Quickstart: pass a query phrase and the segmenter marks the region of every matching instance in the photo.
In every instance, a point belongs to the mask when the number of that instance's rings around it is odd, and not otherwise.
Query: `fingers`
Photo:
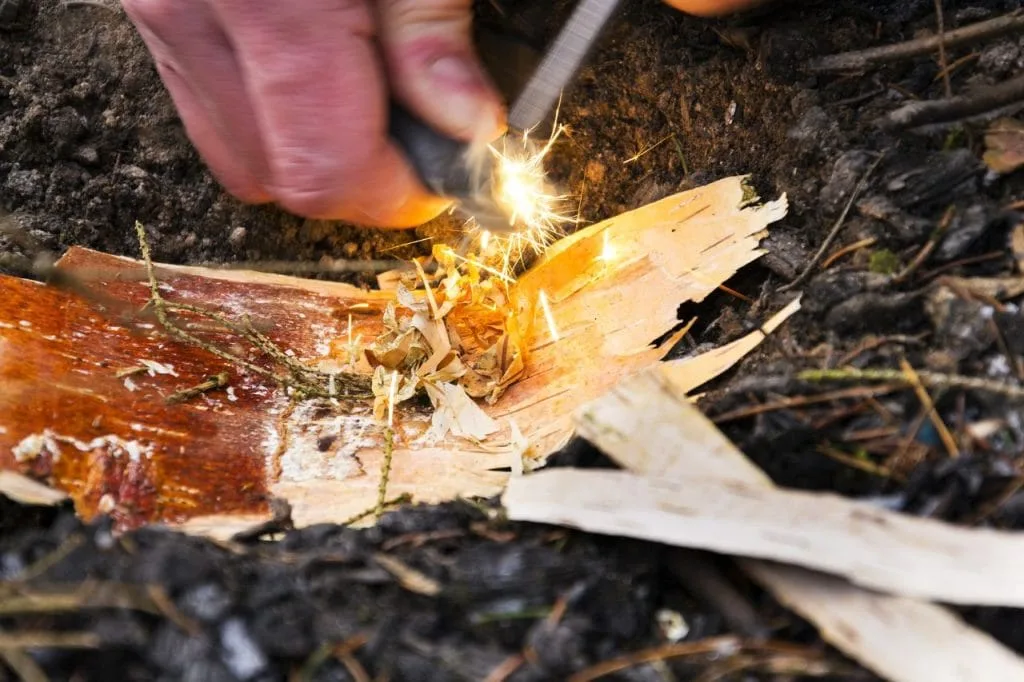
[[[410,223],[440,207],[439,201],[432,201],[387,137],[387,94],[383,71],[374,44],[374,20],[368,4],[359,0],[307,0],[286,3],[278,0],[210,0],[222,26],[226,28],[242,68],[250,99],[257,103],[255,110],[270,165],[270,191],[285,208],[305,216],[340,218],[371,224]]]
[[[273,200],[291,212],[308,217],[345,220],[374,226],[407,227],[424,223],[442,211],[448,204],[424,191],[399,152],[388,142],[384,71],[374,43],[373,16],[364,0],[299,0],[287,3],[270,0],[122,0],[157,63],[157,67],[191,139],[218,180],[236,197],[252,203]]]
[[[153,56],[159,73],[173,100],[189,136],[218,180],[229,192],[243,200],[254,203],[266,202],[271,198],[265,188],[269,175],[259,131],[233,51],[205,0],[124,0],[123,5]]]
[[[472,0],[378,0],[377,5],[381,44],[392,90],[396,98],[412,111],[448,135],[467,141],[482,138],[489,141],[501,133],[504,126],[504,111],[501,99],[475,54],[471,38]]]
[[[664,0],[670,5],[687,13],[702,16],[717,16],[748,8],[760,3],[765,0]]]

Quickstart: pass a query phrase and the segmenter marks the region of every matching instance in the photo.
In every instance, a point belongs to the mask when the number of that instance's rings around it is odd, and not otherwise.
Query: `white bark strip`
[[[895,682],[996,682],[1024,680],[1024,660],[989,636],[970,627],[945,608],[912,598],[886,595],[860,588],[834,577],[797,568],[754,559],[740,559],[740,565],[782,603],[817,625],[823,638],[877,674]],[[626,468],[677,484],[677,504],[690,488],[709,486],[773,490],[770,480],[688,401],[686,382],[663,367],[643,373],[617,386],[611,393],[585,407],[577,417],[578,432]],[[515,495],[532,504],[538,490],[530,488],[535,475],[516,480],[504,502],[511,502],[510,515],[517,518]],[[642,502],[635,493],[616,487],[603,502],[613,500]],[[564,502],[580,484],[574,483],[571,490],[563,487],[554,491],[554,499]],[[881,549],[871,551],[876,560],[884,557]],[[674,516],[673,525],[687,524]]]
[[[829,494],[782,490],[704,477],[697,471],[685,481],[649,477],[622,471],[558,468],[510,481],[505,498],[510,519],[553,522],[597,533],[629,537],[740,556],[785,562],[840,575],[858,585],[889,593],[959,604],[1024,607],[1024,579],[1020,578],[1024,560],[1024,534],[956,527],[932,520],[905,516]]]

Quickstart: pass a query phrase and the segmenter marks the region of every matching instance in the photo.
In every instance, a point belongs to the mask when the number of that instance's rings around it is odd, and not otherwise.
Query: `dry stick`
[[[800,285],[807,280],[840,232],[848,214],[854,203],[866,186],[868,180],[874,171],[885,157],[884,151],[865,172],[852,192],[846,205],[825,239],[802,273],[791,282],[779,288],[779,293],[788,291]]]
[[[232,263],[213,262],[209,263],[200,263],[196,266],[216,270],[250,270],[269,273],[308,274],[382,272],[393,270],[411,270],[412,266],[405,261],[381,259],[371,260],[326,259],[318,261],[244,261]]]
[[[823,403],[848,398],[868,398],[887,394],[897,390],[900,386],[894,385],[875,387],[857,387],[828,392],[823,394],[810,396],[788,396],[769,403],[751,405],[735,409],[709,418],[713,423],[720,424],[774,411]]]
[[[898,130],[925,126],[960,122],[978,116],[1000,113],[1010,107],[1024,106],[1024,74],[996,85],[977,88],[970,94],[939,100],[913,102],[894,111],[877,121],[878,126],[887,130]]]
[[[939,414],[931,397],[924,386],[917,372],[905,358],[900,358],[900,364],[901,368],[919,400],[926,411],[930,420],[938,433],[943,444],[950,458],[955,458],[959,456],[959,446]]]
[[[92,649],[99,648],[102,643],[98,635],[86,632],[58,632],[36,631],[23,631],[19,632],[0,632],[0,650],[13,649],[17,650],[50,648],[71,649]]]
[[[970,25],[941,35],[931,36],[895,44],[826,56],[812,62],[808,67],[811,72],[837,72],[862,70],[872,66],[930,53],[942,46],[949,48],[985,39],[993,38],[1024,29],[1024,11],[1017,10],[1004,16]]]
[[[944,87],[944,91],[947,98],[952,97],[952,91],[949,70],[949,66],[946,53],[946,46],[944,24],[944,16],[942,4],[942,0],[934,0],[936,12],[938,40],[939,57]]]
[[[381,475],[378,490],[378,494],[377,503],[374,512],[375,520],[379,520],[385,509],[387,489],[392,465],[392,461],[394,450],[394,432],[392,426],[387,426],[384,431],[385,442],[384,447],[384,455],[381,467]]]
[[[22,682],[48,682],[49,678],[30,655],[21,650],[13,649],[0,649],[0,659],[7,663],[7,665]]]
[[[821,263],[822,269],[827,269],[835,262],[841,258],[860,249],[872,246],[877,242],[877,238],[872,237],[860,240],[842,247],[833,253]]]
[[[1013,399],[1024,399],[1024,388],[1006,383],[959,375],[953,375],[930,372],[916,372],[923,385],[934,388],[949,388],[973,390],[997,394]],[[899,370],[885,369],[861,369],[848,368],[844,369],[806,370],[798,373],[797,378],[803,381],[817,382],[838,381],[848,382],[852,381],[897,382],[906,385],[910,384],[907,376]]]
[[[568,678],[569,682],[589,682],[641,664],[676,658],[728,653],[738,653],[742,646],[741,640],[732,636],[722,636],[708,639],[657,646],[626,654],[616,658],[600,662],[575,673]]]

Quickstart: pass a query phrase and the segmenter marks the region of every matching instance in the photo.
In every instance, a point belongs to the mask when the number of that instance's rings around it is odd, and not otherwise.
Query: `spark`
[[[427,296],[427,298],[434,320],[441,319],[438,304],[433,291],[430,286],[425,272],[422,266],[417,259],[414,263],[425,289]]]
[[[614,247],[610,244],[609,233],[606,229],[602,234],[602,249],[601,253],[597,258],[607,263],[614,259],[615,255]]]
[[[453,250],[449,250],[449,254],[456,259],[479,268],[484,271],[501,279],[507,283],[514,283],[514,278],[504,272],[489,266],[484,263],[461,255]]]
[[[559,341],[560,337],[545,291],[540,289],[538,297],[548,327],[550,335],[553,341]]]
[[[396,245],[385,248],[380,250],[381,253],[385,253],[429,241],[432,241],[435,237],[429,236],[423,238],[401,243]]]
[[[674,137],[672,133],[655,142],[642,149],[635,155],[624,161],[623,165],[627,165],[636,161],[665,142]]]
[[[467,223],[468,231],[479,243],[479,255],[483,259],[499,263],[500,270],[506,276],[512,276],[529,252],[539,255],[554,241],[565,234],[566,226],[580,222],[564,205],[568,196],[557,193],[548,180],[544,163],[559,137],[567,131],[566,126],[557,124],[557,111],[551,134],[543,145],[532,138],[529,131],[522,133],[510,133],[481,150],[490,160],[493,170],[491,190],[494,199],[508,219],[508,229],[495,232],[485,230],[472,219]]]

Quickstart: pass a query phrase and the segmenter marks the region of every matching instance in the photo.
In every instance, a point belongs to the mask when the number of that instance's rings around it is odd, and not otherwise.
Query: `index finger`
[[[213,6],[237,54],[261,130],[270,169],[269,192],[287,209],[310,217],[343,219],[380,225],[405,226],[425,222],[442,209],[445,203],[427,193],[387,135],[387,87],[377,49],[372,11],[364,0],[212,0]]]

